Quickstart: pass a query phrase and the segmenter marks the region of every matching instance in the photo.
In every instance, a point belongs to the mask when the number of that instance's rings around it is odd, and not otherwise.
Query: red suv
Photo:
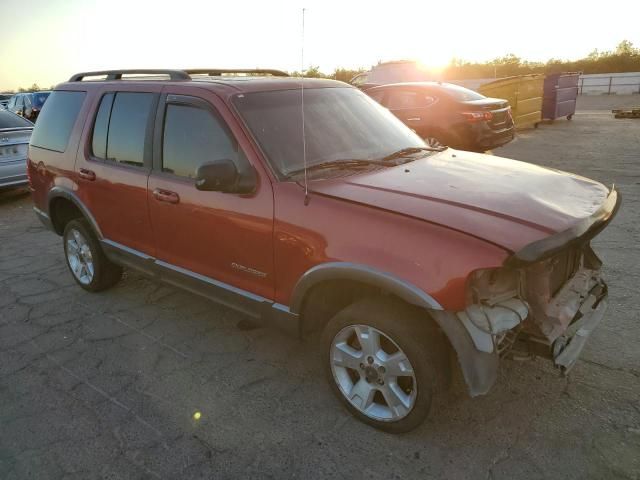
[[[28,168],[35,209],[40,219],[61,237],[70,272],[81,287],[94,293],[116,284],[125,266],[222,303],[254,319],[290,330],[301,336],[322,331],[322,360],[331,388],[353,414],[370,425],[395,433],[416,427],[428,413],[434,393],[445,387],[453,366],[460,369],[471,395],[487,394],[496,379],[500,358],[515,350],[548,358],[564,371],[570,368],[607,307],[607,289],[599,274],[601,263],[590,247],[590,240],[611,221],[620,203],[618,193],[593,180],[517,161],[429,146],[388,111],[357,89],[331,80],[288,78],[278,71],[249,72],[160,70],[95,72],[75,75],[49,95],[31,139]]]

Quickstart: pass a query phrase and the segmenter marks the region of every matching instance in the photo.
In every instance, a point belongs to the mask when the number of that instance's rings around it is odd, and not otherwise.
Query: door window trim
[[[181,183],[195,185],[195,179],[186,177],[174,173],[163,171],[162,167],[163,159],[163,146],[165,122],[165,118],[168,105],[178,105],[201,109],[206,111],[213,115],[213,116],[237,149],[242,152],[242,156],[247,159],[247,165],[250,164],[246,153],[226,122],[215,106],[203,98],[184,94],[162,93],[158,105],[155,118],[155,124],[153,140],[153,148],[152,173],[158,176],[180,181]],[[235,165],[239,170],[243,166]]]
[[[154,133],[156,116],[158,108],[160,93],[152,91],[106,90],[100,93],[98,101],[94,105],[91,118],[91,127],[85,142],[86,153],[85,157],[88,162],[97,163],[112,168],[119,168],[131,171],[149,173],[152,167],[153,151],[153,137]],[[93,136],[98,113],[103,100],[106,95],[110,94],[114,95],[109,115],[107,125],[109,129],[114,104],[118,93],[131,93],[152,94],[152,100],[145,130],[145,135],[143,159],[143,166],[131,165],[97,157],[93,153]]]

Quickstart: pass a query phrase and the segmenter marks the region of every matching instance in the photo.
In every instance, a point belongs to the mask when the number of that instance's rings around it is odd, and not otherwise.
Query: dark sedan
[[[49,91],[38,91],[40,92],[24,93],[19,93],[10,98],[7,107],[8,110],[29,120],[35,122],[42,108],[50,93]]]
[[[433,146],[446,145],[457,149],[482,152],[506,144],[514,138],[515,130],[508,101],[502,99],[488,98],[474,91],[453,84],[434,82],[417,82],[392,84],[366,89],[365,93],[387,108],[402,121]]]

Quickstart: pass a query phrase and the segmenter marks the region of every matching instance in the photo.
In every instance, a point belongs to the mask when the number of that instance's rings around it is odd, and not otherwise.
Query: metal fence
[[[579,95],[598,94],[640,94],[640,75],[631,75],[619,74],[617,75],[581,75],[579,81]]]

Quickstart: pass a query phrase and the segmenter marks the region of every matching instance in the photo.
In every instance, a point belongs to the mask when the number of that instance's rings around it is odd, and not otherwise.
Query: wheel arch
[[[51,189],[48,194],[47,199],[48,214],[55,232],[59,235],[62,235],[65,226],[68,221],[74,218],[82,217],[86,219],[99,239],[103,238],[102,233],[95,219],[89,210],[79,197],[72,191],[64,187],[56,186]]]
[[[309,324],[315,327],[316,323],[305,314],[306,304],[318,287],[335,283],[334,291],[345,292],[344,285],[362,287],[360,296],[377,292],[389,294],[407,303],[423,308],[430,318],[443,332],[456,356],[470,395],[475,396],[487,393],[497,378],[498,355],[481,352],[476,349],[469,334],[453,312],[446,311],[434,298],[414,285],[401,279],[394,275],[365,265],[343,262],[330,262],[314,266],[302,276],[295,286],[290,305],[290,311],[300,316],[300,333],[304,334]],[[323,298],[315,304],[324,305]],[[323,318],[319,321],[327,322],[329,318]],[[342,303],[338,308],[342,308]]]

